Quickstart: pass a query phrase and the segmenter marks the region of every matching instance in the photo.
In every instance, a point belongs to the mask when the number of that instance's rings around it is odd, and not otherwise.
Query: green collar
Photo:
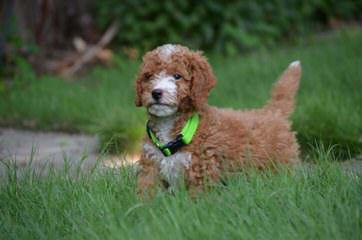
[[[151,129],[149,122],[147,122],[146,130],[149,137],[155,146],[157,146],[160,150],[166,157],[171,155],[175,153],[183,146],[189,144],[192,140],[194,135],[197,130],[199,124],[200,118],[198,113],[194,113],[187,121],[183,127],[180,134],[172,141],[164,145],[162,144]]]

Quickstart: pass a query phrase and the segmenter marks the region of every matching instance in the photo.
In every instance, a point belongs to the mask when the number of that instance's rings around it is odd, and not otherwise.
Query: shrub
[[[362,2],[351,0],[342,1],[330,0],[316,0],[310,1],[294,0],[290,1],[284,0],[269,0],[223,1],[219,0],[213,1],[204,0],[198,1],[187,0],[165,1],[127,0],[122,1],[114,0],[106,0],[95,3],[95,15],[99,24],[103,28],[113,20],[118,19],[121,25],[121,30],[117,37],[118,43],[124,46],[145,49],[149,49],[166,42],[185,43],[192,47],[226,53],[233,53],[243,50],[263,46],[269,46],[282,39],[289,39],[302,33],[325,26],[332,19],[353,20],[358,18],[362,9]]]

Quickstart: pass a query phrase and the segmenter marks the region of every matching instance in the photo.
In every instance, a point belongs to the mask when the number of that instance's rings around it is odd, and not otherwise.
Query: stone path
[[[343,169],[345,169],[347,171],[355,173],[361,176],[362,176],[362,155],[361,155],[354,157],[354,158],[347,161],[342,162],[341,164]]]
[[[98,152],[99,144],[97,137],[88,135],[70,134],[55,132],[38,132],[7,128],[0,128],[0,174],[3,173],[7,163],[15,164],[16,168],[20,170],[28,166],[31,160],[31,167],[38,171],[46,172],[48,164],[57,169],[63,169],[66,165],[71,168],[81,166],[81,170],[86,170],[95,165],[98,160],[102,167],[116,168],[126,164],[131,164],[136,162],[139,158],[138,154],[128,155],[124,154],[111,156],[105,155],[100,156]]]
[[[95,137],[83,135],[77,135],[61,133],[55,133],[35,132],[24,130],[18,130],[6,128],[0,128],[0,160],[4,162],[11,162],[15,164],[17,168],[24,168],[32,160],[32,166],[38,169],[46,168],[45,167],[50,164],[55,168],[64,168],[65,160],[71,164],[76,164],[83,160],[83,168],[89,167],[95,164],[97,157],[98,139]],[[0,169],[5,168],[4,164],[1,164]]]
[[[6,167],[5,163],[11,162],[16,165],[17,169],[24,169],[32,159],[32,167],[38,170],[46,170],[48,165],[52,165],[56,169],[60,169],[64,168],[65,164],[72,166],[78,166],[82,160],[81,169],[88,169],[95,165],[98,159],[101,165],[106,167],[115,168],[119,167],[124,164],[134,163],[139,159],[139,155],[105,156],[99,156],[98,151],[99,142],[97,137],[92,136],[50,132],[37,132],[7,128],[0,128],[0,173],[1,175]],[[358,156],[353,159],[341,163],[342,167],[347,170],[362,175],[362,156]]]

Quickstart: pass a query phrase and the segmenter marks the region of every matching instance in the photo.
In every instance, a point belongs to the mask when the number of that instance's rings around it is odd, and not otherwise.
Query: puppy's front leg
[[[201,192],[207,188],[209,184],[219,181],[221,177],[220,174],[220,163],[215,155],[211,152],[205,152],[202,155],[202,157],[196,153],[193,157],[191,167],[186,171],[186,183],[189,192],[192,197],[195,197]]]
[[[138,177],[137,189],[137,193],[142,200],[150,199],[154,197],[157,191],[157,187],[159,180],[159,169],[156,165],[154,161],[148,159],[143,155],[142,154],[140,161],[140,171]]]

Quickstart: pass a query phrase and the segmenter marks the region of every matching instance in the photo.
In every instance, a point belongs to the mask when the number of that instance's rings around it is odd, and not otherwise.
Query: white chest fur
[[[157,163],[160,169],[160,174],[171,186],[175,186],[177,184],[178,178],[182,173],[184,169],[189,167],[191,163],[191,152],[183,152],[181,150],[171,156],[165,157],[158,148],[154,145],[150,143],[144,143],[143,150],[147,158]],[[170,134],[175,118],[166,118],[161,121],[158,121],[154,129],[157,133],[159,140],[164,144],[172,140]]]

